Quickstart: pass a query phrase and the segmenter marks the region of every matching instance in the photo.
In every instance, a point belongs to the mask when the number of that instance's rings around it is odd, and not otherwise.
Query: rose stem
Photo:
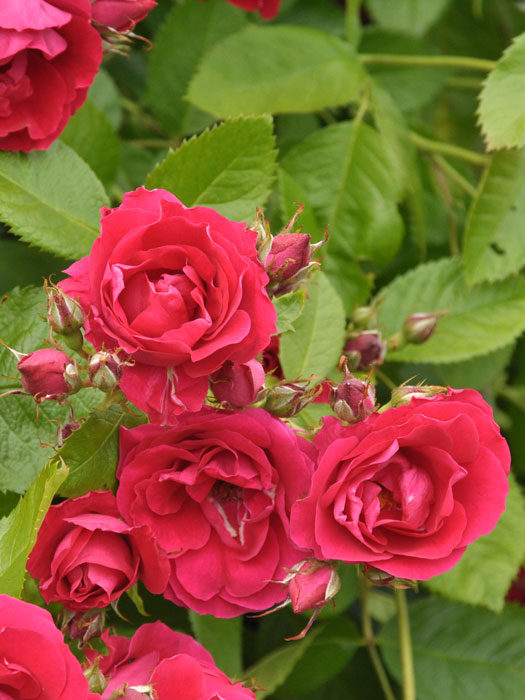
[[[386,700],[396,700],[389,681],[388,676],[385,670],[375,643],[375,638],[373,630],[369,607],[369,589],[371,585],[364,575],[360,575],[361,598],[362,612],[362,628],[363,638],[368,650],[373,665]]]
[[[416,700],[416,692],[414,668],[409,619],[405,590],[396,586],[395,591],[395,595],[398,617],[398,627],[403,683],[403,700]]]

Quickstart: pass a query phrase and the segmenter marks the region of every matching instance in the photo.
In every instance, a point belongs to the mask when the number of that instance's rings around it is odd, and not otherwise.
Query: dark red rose
[[[92,492],[76,499],[69,499],[56,506],[51,506],[39,532],[37,542],[28,560],[27,569],[32,576],[40,580],[40,591],[46,602],[60,602],[69,610],[80,611],[107,606],[141,579],[151,592],[160,593],[164,590],[169,573],[169,565],[166,557],[152,537],[151,531],[145,526],[129,526],[120,519],[114,495],[108,492]]]
[[[0,594],[0,697],[6,700],[95,700],[100,697],[89,692],[87,680],[79,663],[66,645],[49,612],[37,606]]]
[[[291,535],[298,546],[312,549],[318,559],[367,564],[401,578],[424,580],[448,570],[460,559],[467,545],[493,529],[505,507],[510,459],[508,447],[492,417],[492,411],[476,390],[448,390],[448,394],[438,394],[430,398],[413,398],[408,405],[372,414],[363,421],[345,427],[333,417],[324,419],[324,426],[314,440],[319,452],[318,464],[308,496],[292,508]]]
[[[245,10],[250,11],[258,11],[263,19],[271,19],[277,16],[281,0],[227,0],[232,4]]]
[[[307,491],[313,467],[313,448],[308,441],[298,436],[284,423],[262,409],[247,408],[239,412],[204,409],[199,413],[182,415],[174,426],[167,428],[152,424],[121,432],[121,455],[118,473],[120,483],[117,493],[119,509],[127,521],[136,525],[149,525],[161,545],[171,556],[171,575],[165,596],[200,613],[226,617],[264,609],[283,599],[286,594],[282,586],[271,582],[282,579],[284,571],[305,557],[289,541],[289,515],[292,504]]]
[[[59,136],[71,116],[85,101],[87,91],[94,79],[102,58],[102,44],[100,36],[91,25],[91,6],[89,0],[1,0],[0,10],[0,150],[27,151],[34,149],[45,149]]]
[[[208,377],[227,361],[242,363],[251,360],[268,345],[271,334],[275,332],[276,313],[265,289],[268,279],[257,257],[255,232],[246,229],[245,225],[229,221],[207,207],[187,208],[166,190],[149,191],[141,188],[125,195],[121,207],[102,210],[101,234],[94,244],[90,255],[66,270],[72,276],[59,284],[70,296],[78,297],[88,318],[85,325],[87,339],[98,349],[114,350],[119,346],[130,356],[133,366],[124,367],[120,387],[126,396],[154,420],[169,422],[173,416],[187,410],[199,410],[208,391]]]

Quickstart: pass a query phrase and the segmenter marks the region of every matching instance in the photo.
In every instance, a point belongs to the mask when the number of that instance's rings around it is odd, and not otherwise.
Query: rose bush
[[[305,557],[289,542],[289,512],[294,501],[307,491],[313,467],[313,449],[310,443],[297,435],[285,424],[261,409],[252,408],[239,412],[203,410],[199,413],[182,415],[176,425],[166,430],[154,424],[121,431],[121,456],[117,474],[120,480],[116,501],[124,518],[134,525],[149,525],[163,548],[171,554],[171,575],[165,596],[200,613],[226,617],[267,608],[284,598],[287,592],[274,581],[282,579],[284,570]]]
[[[96,700],[99,696],[89,692],[87,680],[79,663],[66,645],[49,612],[34,605],[0,594],[0,697],[11,700]]]
[[[125,368],[120,385],[126,396],[153,419],[165,422],[185,410],[199,410],[208,390],[208,375],[219,369],[225,361],[248,362],[268,344],[275,327],[276,315],[265,289],[268,279],[256,255],[256,234],[241,224],[229,221],[207,207],[187,208],[168,191],[139,189],[125,195],[121,207],[102,210],[101,235],[95,242],[90,255],[71,266],[67,271],[71,277],[60,284],[70,296],[78,297],[88,319],[85,326],[87,338],[98,348],[113,349],[121,346],[136,364]]]
[[[147,526],[130,527],[120,519],[114,496],[111,492],[92,492],[75,499],[69,499],[49,509],[38,535],[37,542],[29,557],[27,569],[32,576],[40,580],[40,590],[46,602],[59,602],[72,611],[83,611],[108,605],[141,579],[151,592],[160,593],[164,590],[169,573],[169,566],[165,553],[160,550]]]
[[[392,408],[381,414],[373,414],[363,421],[346,427],[332,417],[326,419],[314,442],[319,450],[318,464],[308,496],[292,508],[291,535],[298,546],[312,549],[318,559],[335,559],[350,563],[365,563],[399,577],[424,580],[450,569],[460,558],[468,544],[492,530],[505,507],[510,459],[508,447],[492,417],[492,410],[475,390],[448,390],[448,394],[439,394],[431,398],[413,398],[407,406]]]
[[[91,25],[91,8],[89,0],[3,0],[0,4],[0,125],[0,150],[27,151],[34,149],[45,149],[59,136],[73,113],[82,105],[102,59],[102,44],[100,36]]]

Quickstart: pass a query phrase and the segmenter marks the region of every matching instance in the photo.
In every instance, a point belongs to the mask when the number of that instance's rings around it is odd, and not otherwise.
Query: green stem
[[[406,599],[405,590],[401,588],[394,588],[398,615],[398,625],[400,652],[402,668],[403,688],[403,700],[416,700],[416,690],[413,658],[408,610]]]
[[[446,85],[452,88],[465,89],[479,91],[482,86],[482,81],[477,78],[467,76],[455,75],[451,75],[446,81]]]
[[[437,165],[442,171],[446,175],[468,194],[474,199],[477,195],[477,189],[439,154],[434,154],[433,158]]]
[[[485,72],[493,70],[496,65],[496,61],[465,56],[417,55],[377,54],[360,54],[361,61],[366,64],[389,65],[430,67],[447,67],[483,71]]]
[[[368,651],[386,700],[396,700],[387,674],[382,662],[377,648],[375,643],[375,639],[369,607],[369,589],[371,584],[364,576],[360,576],[361,593],[362,615],[362,630],[364,641],[368,649]]]
[[[439,153],[460,159],[480,166],[484,166],[490,162],[490,156],[478,153],[450,143],[437,141],[426,138],[415,132],[410,131],[410,138],[415,145],[422,150],[434,153]]]
[[[360,10],[362,0],[346,0],[345,29],[346,40],[352,45],[357,48],[360,38],[361,33]]]
[[[394,390],[397,386],[384,372],[375,367],[374,372],[378,379],[384,383],[390,390]]]

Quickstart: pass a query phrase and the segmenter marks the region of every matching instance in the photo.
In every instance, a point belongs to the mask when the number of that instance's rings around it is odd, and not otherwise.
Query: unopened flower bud
[[[112,391],[118,384],[121,378],[124,366],[127,364],[119,358],[117,354],[101,351],[92,356],[89,363],[89,377],[91,385],[105,392]]]
[[[64,608],[64,621],[62,625],[62,633],[72,639],[79,640],[80,644],[84,645],[91,639],[101,636],[105,626],[105,611],[98,611],[78,612],[70,611]]]
[[[294,613],[300,613],[312,609],[323,608],[337,593],[342,585],[334,564],[322,562],[313,559],[302,562],[299,568],[294,566],[295,574],[288,584],[288,590]]]
[[[50,290],[46,284],[46,289],[48,297],[47,319],[50,326],[55,332],[63,335],[67,335],[77,332],[82,326],[85,320],[85,315],[79,303],[75,300],[68,296],[59,287],[54,287]]]
[[[372,328],[377,325],[377,308],[374,306],[359,306],[353,309],[351,319],[354,325],[360,328],[365,329]]]
[[[383,362],[386,352],[386,344],[382,340],[380,331],[364,331],[366,332],[353,333],[349,336],[345,344],[343,352],[348,359],[348,365],[353,370],[363,370]]]
[[[269,289],[276,295],[283,294],[293,289],[295,284],[303,279],[300,273],[310,266],[310,242],[311,238],[309,234],[295,233],[282,233],[273,238],[271,249],[266,261],[265,267],[270,280]]]
[[[241,408],[255,402],[264,386],[265,374],[263,366],[256,360],[243,363],[228,361],[217,371],[210,376],[211,387],[216,399],[236,408]]]
[[[363,420],[374,411],[376,394],[374,386],[355,378],[347,378],[337,386],[332,388],[330,396],[330,403],[335,414],[342,420],[351,423],[357,422]]]
[[[402,335],[405,343],[420,344],[428,340],[432,334],[440,318],[443,314],[441,311],[434,313],[416,313],[409,316],[405,321],[403,325]]]
[[[55,349],[47,348],[34,351],[23,357],[18,364],[18,369],[21,375],[21,382],[24,389],[29,393],[38,398],[50,398],[59,397],[76,392],[82,385],[76,364],[64,353]]]
[[[406,385],[406,384],[396,388],[392,391],[391,402],[392,407],[396,407],[409,404],[412,398],[429,398],[441,393],[446,393],[447,391],[446,387],[439,386],[417,385]]]
[[[95,23],[112,29],[121,32],[134,29],[135,25],[146,17],[146,16],[158,3],[154,0],[92,0],[92,18]]]
[[[257,233],[257,237],[256,246],[259,260],[264,265],[271,249],[273,238],[268,223],[264,216],[264,212],[258,208],[256,210],[256,217],[250,228],[252,230]]]
[[[290,418],[296,415],[314,399],[318,391],[317,387],[309,389],[298,383],[284,382],[271,387],[268,391],[266,401],[264,408],[269,412],[276,416],[283,418]]]

